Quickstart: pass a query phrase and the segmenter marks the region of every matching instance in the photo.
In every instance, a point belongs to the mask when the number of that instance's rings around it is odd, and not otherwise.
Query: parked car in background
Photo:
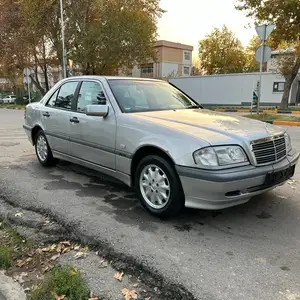
[[[15,104],[16,102],[16,96],[14,95],[9,95],[7,96],[2,99],[2,103],[5,104]]]
[[[135,188],[143,206],[151,213],[159,216],[177,214],[184,206],[201,209],[220,209],[245,203],[253,196],[268,191],[285,182],[293,175],[300,154],[292,148],[290,137],[285,129],[261,122],[241,117],[223,114],[204,109],[182,92],[166,82],[158,80],[110,77],[84,76],[65,79],[54,86],[39,103],[33,103],[26,106],[24,128],[31,142],[35,147],[37,158],[44,167],[54,165],[58,158],[91,168],[114,177],[128,185]]]

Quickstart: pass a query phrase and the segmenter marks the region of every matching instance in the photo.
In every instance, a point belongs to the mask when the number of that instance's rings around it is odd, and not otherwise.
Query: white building
[[[205,76],[194,76],[187,78],[172,78],[168,81],[175,85],[199,103],[209,105],[250,105],[252,100],[253,92],[256,88],[259,77],[259,73],[244,73],[240,74],[229,74]],[[262,92],[261,105],[279,105],[281,101],[284,89],[285,79],[279,74],[268,72],[262,74]],[[300,103],[300,74],[296,79],[292,87],[289,103],[292,105],[296,105]]]

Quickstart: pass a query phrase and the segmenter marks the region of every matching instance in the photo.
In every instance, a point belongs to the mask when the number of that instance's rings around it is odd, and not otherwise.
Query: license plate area
[[[293,166],[286,169],[268,174],[267,174],[264,185],[269,186],[278,184],[283,182],[291,178],[294,174],[295,170],[295,166]]]

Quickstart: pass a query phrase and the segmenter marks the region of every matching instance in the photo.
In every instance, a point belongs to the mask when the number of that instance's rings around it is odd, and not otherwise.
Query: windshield
[[[132,80],[123,80],[116,79],[108,81],[115,97],[123,113],[144,112],[150,111],[165,110],[188,109],[195,108],[199,108],[200,106],[177,89],[166,82],[154,81]]]

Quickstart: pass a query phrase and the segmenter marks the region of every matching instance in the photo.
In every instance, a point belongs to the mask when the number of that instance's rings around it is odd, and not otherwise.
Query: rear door
[[[70,118],[72,103],[78,91],[77,88],[80,81],[68,81],[59,87],[52,95],[42,110],[41,115],[43,127],[45,131],[46,136],[52,150],[65,154],[70,155],[70,143],[69,139],[70,135]]]
[[[101,83],[95,80],[82,81],[79,91],[78,100],[75,111],[71,113],[71,118],[73,122],[70,129],[71,147],[71,155],[89,162],[114,170],[116,169],[115,145],[116,133],[116,120],[114,111]],[[84,110],[87,105],[102,105],[105,104],[109,105],[109,112],[106,117],[88,116],[84,113]]]

